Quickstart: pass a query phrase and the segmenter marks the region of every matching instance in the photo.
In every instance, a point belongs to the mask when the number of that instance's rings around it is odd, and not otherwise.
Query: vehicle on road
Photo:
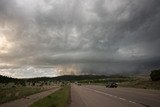
[[[110,82],[105,84],[106,88],[117,88],[118,86],[118,84],[114,82]]]

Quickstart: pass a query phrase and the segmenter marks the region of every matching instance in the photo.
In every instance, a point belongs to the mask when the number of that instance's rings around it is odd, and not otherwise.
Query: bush
[[[151,76],[152,81],[156,81],[160,80],[160,70],[155,70],[151,71],[150,78]]]
[[[20,83],[22,86],[26,86],[26,85],[25,81],[21,81]]]

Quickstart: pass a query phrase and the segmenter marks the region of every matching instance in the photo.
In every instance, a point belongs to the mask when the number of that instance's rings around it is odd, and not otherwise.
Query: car
[[[117,88],[118,86],[118,84],[114,82],[110,82],[105,84],[106,88]]]

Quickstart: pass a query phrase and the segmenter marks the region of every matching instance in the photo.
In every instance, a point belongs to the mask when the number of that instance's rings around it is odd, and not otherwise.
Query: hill
[[[5,83],[12,82],[16,82],[20,80],[16,78],[7,77],[7,76],[0,75],[0,83]]]
[[[24,80],[30,82],[46,81],[73,81],[88,80],[102,79],[111,78],[126,78],[125,76],[117,75],[105,76],[107,75],[66,75],[55,77],[43,77],[29,78],[21,79],[13,78],[5,76],[0,75],[0,82],[3,83],[11,82],[24,81]]]

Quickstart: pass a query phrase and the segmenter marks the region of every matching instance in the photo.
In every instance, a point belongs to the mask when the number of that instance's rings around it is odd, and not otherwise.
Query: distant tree
[[[45,81],[45,85],[48,85],[47,81],[46,83]]]
[[[12,88],[15,88],[17,86],[13,85]]]
[[[6,83],[18,81],[19,79],[9,77],[0,75],[0,83]]]
[[[41,83],[40,85],[39,83],[39,86],[43,86],[44,84],[45,83]]]
[[[26,86],[26,85],[25,81],[20,81],[20,83],[22,86]]]
[[[16,81],[14,84],[17,85],[19,85],[19,82]]]
[[[155,70],[151,71],[150,78],[151,76],[152,81],[156,81],[160,80],[160,68],[159,70]]]
[[[35,82],[34,83],[33,81],[32,86],[35,86]]]

